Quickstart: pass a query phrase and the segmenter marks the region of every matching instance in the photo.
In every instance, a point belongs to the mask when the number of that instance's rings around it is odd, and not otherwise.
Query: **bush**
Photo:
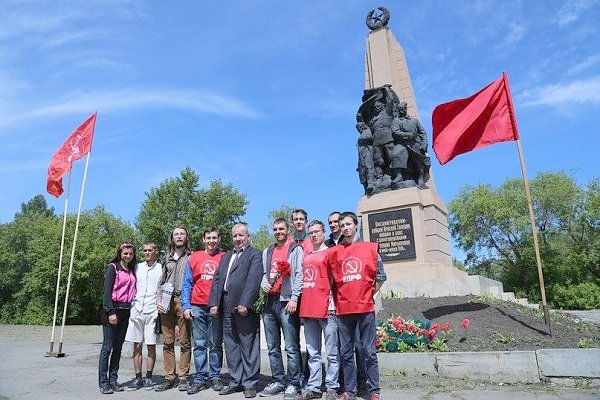
[[[553,291],[553,302],[555,307],[564,309],[581,310],[587,310],[600,308],[600,286],[592,282],[587,282],[571,286],[555,285]]]

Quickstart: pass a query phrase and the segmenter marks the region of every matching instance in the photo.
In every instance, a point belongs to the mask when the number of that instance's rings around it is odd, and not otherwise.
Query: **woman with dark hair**
[[[116,391],[124,391],[117,381],[122,347],[127,330],[131,304],[136,292],[136,282],[135,271],[136,259],[135,246],[129,242],[124,242],[117,246],[116,254],[106,267],[102,300],[101,320],[103,328],[103,342],[99,359],[99,386],[101,394],[110,394]]]

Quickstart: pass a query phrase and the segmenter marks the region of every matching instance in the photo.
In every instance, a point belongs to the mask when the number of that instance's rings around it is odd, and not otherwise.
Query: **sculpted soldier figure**
[[[418,186],[426,189],[425,183],[429,178],[430,159],[426,156],[427,142],[425,131],[417,119],[407,116],[407,104],[400,101],[390,85],[385,85],[380,87],[365,90],[363,97],[363,102],[357,113],[357,128],[361,134],[359,141],[359,177],[367,195],[378,193],[389,190]],[[372,164],[370,161],[368,144],[372,140],[371,154]],[[374,176],[374,183],[370,178],[371,172]]]
[[[369,127],[364,122],[360,121],[355,125],[359,133],[358,146],[359,157],[357,170],[359,173],[359,177],[361,184],[363,184],[365,190],[365,194],[370,195],[375,188],[375,167],[373,161],[373,136]]]
[[[426,188],[425,183],[429,178],[429,168],[431,164],[429,157],[426,155],[427,147],[427,137],[424,129],[418,120],[407,115],[407,102],[399,102],[394,111],[394,117],[391,128],[395,143],[397,147],[396,153],[400,158],[398,163],[402,165],[401,173],[407,179],[411,179],[421,188]]]

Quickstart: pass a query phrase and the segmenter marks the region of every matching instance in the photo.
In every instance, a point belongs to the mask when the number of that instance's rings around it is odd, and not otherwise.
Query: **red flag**
[[[472,96],[439,105],[435,108],[432,115],[433,135],[433,148],[439,162],[443,165],[458,155],[499,142],[519,140],[519,135],[514,112],[507,75],[503,72],[503,76]]]
[[[59,149],[53,155],[48,169],[47,186],[47,192],[53,196],[58,197],[63,193],[62,182],[62,178],[70,169],[73,162],[79,160],[85,155],[90,152],[92,143],[96,119],[96,112],[80,126],[76,130],[72,132]]]

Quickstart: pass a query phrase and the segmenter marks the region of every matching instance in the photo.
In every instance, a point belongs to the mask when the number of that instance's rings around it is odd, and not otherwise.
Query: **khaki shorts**
[[[144,343],[147,345],[155,345],[157,342],[157,334],[153,333],[158,312],[144,314],[132,309],[131,312],[127,331],[125,339],[127,341],[137,343]]]

